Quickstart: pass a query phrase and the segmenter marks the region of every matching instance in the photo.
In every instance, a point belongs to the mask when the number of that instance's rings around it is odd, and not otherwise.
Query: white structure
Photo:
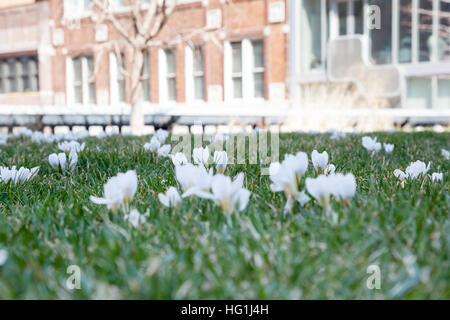
[[[294,100],[302,97],[302,88],[311,83],[328,83],[337,79],[335,69],[330,77],[329,49],[334,41],[348,39],[350,46],[355,38],[361,39],[363,56],[356,61],[366,61],[364,75],[370,75],[373,70],[390,70],[391,74],[399,73],[399,89],[395,106],[404,108],[441,109],[450,109],[450,2],[445,0],[291,0],[289,4],[291,37],[290,38],[290,88],[291,96]],[[333,53],[334,61],[348,61],[349,49]],[[356,74],[353,78],[359,78]]]

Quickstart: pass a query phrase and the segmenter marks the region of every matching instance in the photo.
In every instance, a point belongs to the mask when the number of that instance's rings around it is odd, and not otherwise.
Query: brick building
[[[157,38],[149,44],[142,76],[145,100],[150,105],[192,104],[199,105],[220,102],[230,103],[243,102],[264,104],[271,100],[286,100],[287,58],[287,42],[286,2],[277,0],[202,0],[178,0],[177,6]],[[91,0],[23,0],[2,2],[0,9],[0,104],[73,105],[117,105],[129,103],[131,84],[128,75],[132,55],[125,45],[125,41],[109,22],[100,21],[101,11]],[[112,0],[109,4],[120,22],[131,29],[129,0]],[[143,0],[143,11],[146,4]]]

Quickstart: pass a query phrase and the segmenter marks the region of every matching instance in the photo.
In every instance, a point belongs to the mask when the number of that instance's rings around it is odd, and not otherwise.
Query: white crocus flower
[[[49,155],[48,160],[50,164],[53,169],[58,170],[64,171],[68,168],[72,170],[72,168],[73,170],[78,162],[78,155],[74,148],[72,149],[69,154],[69,158],[67,162],[67,157],[65,153],[63,152],[58,154],[52,153],[54,154]]]
[[[441,155],[447,160],[449,160],[450,158],[450,151],[449,151],[445,149],[441,149]]]
[[[432,162],[428,162],[428,165],[425,165],[425,163],[419,160],[415,162],[413,162],[406,168],[406,172],[411,179],[415,179],[419,177],[420,175],[424,175],[424,177],[429,170]]]
[[[297,183],[299,183],[301,179],[301,178],[305,173],[307,171],[308,165],[308,157],[306,153],[302,152],[298,152],[295,156],[290,154],[285,155],[285,159],[283,160],[282,165],[294,171],[295,175],[296,173]]]
[[[316,171],[321,172],[323,172],[326,168],[328,164],[328,154],[325,150],[321,153],[320,153],[316,150],[315,149],[312,153],[311,157],[313,165]]]
[[[214,161],[216,169],[217,172],[223,174],[226,168],[228,160],[227,152],[225,151],[215,151],[214,154]]]
[[[384,143],[383,146],[386,153],[392,153],[394,149],[394,145],[392,144]]]
[[[432,174],[431,178],[433,182],[438,181],[443,181],[443,173],[439,173],[436,172],[432,173]]]
[[[335,173],[336,169],[336,168],[334,164],[329,164],[324,171],[324,174],[328,176],[329,175],[331,175]]]
[[[9,183],[7,182],[12,181],[12,183],[16,185],[28,181],[34,177],[38,172],[39,171],[39,167],[35,167],[31,169],[26,168],[22,167],[18,170],[17,171],[16,166],[14,166],[10,169],[6,167],[0,167],[0,180],[4,182],[5,183]]]
[[[219,174],[215,175],[212,179],[211,186],[212,193],[204,192],[195,192],[196,195],[202,198],[213,200],[217,205],[221,207],[224,213],[230,213],[237,208],[240,211],[244,210],[248,203],[251,193],[243,187],[244,173],[239,173],[233,182],[230,177]]]
[[[208,167],[209,152],[209,148],[206,146],[205,148],[201,148],[201,147],[193,149],[193,159],[195,163],[199,165],[203,165],[204,167]]]
[[[169,135],[169,132],[166,130],[162,129],[158,129],[155,133],[154,136],[161,143],[159,144],[163,144],[165,142]]]
[[[372,153],[375,153],[381,150],[381,143],[377,142],[377,137],[373,138],[372,138],[368,136],[364,136],[363,138],[362,136],[362,143],[363,147],[367,149],[368,151],[372,151]]]
[[[307,191],[315,198],[322,207],[327,208],[329,203],[329,199],[332,189],[331,190],[330,179],[324,175],[320,175],[316,178],[307,178],[305,182]]]
[[[196,166],[189,163],[182,166],[176,166],[175,171],[176,177],[181,187],[184,192],[182,197],[186,197],[192,195],[198,190],[202,191],[206,191],[210,189],[211,182],[212,176],[212,170],[208,171],[202,166]]]
[[[161,146],[161,144],[159,140],[158,140],[156,136],[153,136],[150,141],[149,143],[145,143],[144,146],[144,150],[153,152],[155,154]]]
[[[72,170],[74,169],[78,162],[78,154],[76,150],[74,149],[72,149],[69,154],[69,169]]]
[[[0,266],[3,266],[6,262],[8,257],[8,253],[6,249],[0,249]]]
[[[402,188],[404,188],[405,183],[407,178],[408,178],[408,174],[399,169],[395,169],[393,173],[396,178],[399,179],[400,183]]]
[[[171,151],[171,146],[169,144],[165,144],[158,149],[157,153],[158,157],[169,157],[170,149]]]
[[[171,207],[178,208],[181,206],[182,199],[181,198],[176,188],[175,187],[171,187],[167,190],[166,194],[163,193],[159,193],[158,197],[161,203],[165,206],[169,208]]]
[[[170,156],[172,161],[175,166],[184,165],[188,163],[188,161],[184,153],[180,152],[179,152],[174,155],[172,155]]]
[[[146,222],[146,218],[145,215],[141,214],[137,209],[134,209],[130,211],[130,213],[125,215],[124,218],[127,221],[134,227],[136,228],[141,224],[145,223]]]
[[[120,206],[123,206],[128,203],[132,200],[137,190],[137,176],[135,171],[130,170],[125,173],[119,173],[117,176],[110,178],[104,186],[104,194],[103,198],[99,198],[94,196],[89,197],[91,201],[97,204],[107,204],[108,209],[115,210]]]
[[[338,200],[343,201],[347,201],[351,199],[355,195],[356,191],[356,181],[354,176],[351,172],[345,175],[339,173],[337,174],[333,174],[328,176],[330,187],[331,194]]]
[[[58,170],[59,168],[62,172],[63,171],[66,169],[67,157],[65,153],[63,152],[58,154],[54,153],[49,155],[48,160],[53,169]]]
[[[270,178],[272,182],[270,188],[272,192],[284,192],[287,200],[284,210],[287,211],[291,211],[293,207],[294,201],[297,200],[302,205],[306,204],[310,199],[304,192],[298,192],[298,182],[296,173],[290,165],[289,167],[289,161],[281,164],[277,163],[272,163],[269,168]]]

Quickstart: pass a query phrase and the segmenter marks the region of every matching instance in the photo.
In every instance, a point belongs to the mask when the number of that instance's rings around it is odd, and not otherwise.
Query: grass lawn
[[[350,135],[338,140],[331,140],[329,135],[288,134],[280,136],[280,160],[288,153],[303,151],[309,154],[310,163],[306,177],[316,176],[310,156],[314,149],[328,151],[330,163],[335,164],[338,172],[352,172],[356,177],[357,191],[348,206],[332,200],[331,207],[340,216],[337,224],[331,223],[320,206],[313,200],[303,207],[296,203],[292,213],[282,213],[286,199],[282,193],[271,193],[269,176],[261,176],[260,165],[228,165],[226,174],[233,176],[240,172],[245,172],[244,186],[252,192],[247,208],[226,218],[220,209],[211,201],[195,198],[184,198],[180,211],[161,206],[157,194],[177,185],[173,165],[169,157],[156,161],[142,146],[150,137],[125,137],[116,135],[102,139],[91,137],[84,139],[87,148],[79,155],[79,163],[74,171],[62,174],[52,169],[47,160],[48,155],[58,151],[57,143],[39,145],[24,137],[9,138],[7,145],[1,146],[0,165],[7,166],[41,167],[38,176],[19,186],[0,183],[0,247],[8,250],[8,258],[0,270],[0,298],[48,299],[130,298],[143,299],[317,299],[393,299],[450,299],[450,238],[448,162],[441,154],[441,148],[450,149],[450,134],[426,132],[408,133],[373,133],[379,141],[396,144],[393,153],[380,152],[372,156],[361,145],[361,135]],[[125,221],[123,212],[111,212],[104,206],[92,203],[88,198],[92,195],[101,196],[107,179],[126,170],[136,170],[138,177],[138,189],[132,205],[142,213],[149,211],[148,221],[135,229]],[[444,182],[428,182],[421,188],[418,182],[407,183],[403,190],[393,175],[394,168],[404,169],[414,160],[432,161],[430,172],[444,172]],[[66,286],[68,265],[78,265],[81,270],[81,290],[68,290]],[[378,265],[381,273],[381,289],[369,290],[366,285],[369,265]]]

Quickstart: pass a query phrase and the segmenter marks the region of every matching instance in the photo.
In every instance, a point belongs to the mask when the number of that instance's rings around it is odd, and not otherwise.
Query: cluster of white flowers
[[[336,167],[332,164],[328,164],[328,153],[325,151],[320,153],[315,149],[311,155],[312,162],[316,172],[321,173],[317,178],[306,178],[305,183],[307,192],[316,199],[320,205],[328,208],[329,198],[332,194],[337,200],[347,201],[353,197],[356,191],[356,182],[355,177],[351,173],[344,175],[340,173],[335,174]],[[299,191],[298,187],[301,181],[302,176],[306,173],[308,166],[308,155],[303,152],[299,152],[295,155],[287,154],[282,163],[272,163],[269,169],[270,178],[272,182],[270,186],[272,192],[284,192],[287,200],[285,208],[285,211],[291,211],[294,203],[296,201],[303,205],[310,201],[309,196],[303,191]]]
[[[85,147],[85,142],[81,144],[73,139],[72,141],[64,141],[58,144],[58,148],[65,152],[57,153],[59,154],[54,153],[50,154],[48,158],[48,162],[53,169],[63,172],[67,170],[73,170],[76,166],[78,162],[80,152],[84,151]],[[68,160],[66,154],[68,152]]]
[[[216,174],[214,174],[213,168],[209,168],[210,151],[208,147],[204,148],[200,147],[193,150],[193,158],[195,165],[189,162],[186,156],[182,153],[177,153],[171,156],[172,161],[175,166],[175,174],[178,182],[183,192],[181,197],[175,187],[170,187],[165,194],[159,194],[159,198],[162,204],[167,207],[179,207],[183,198],[194,196],[204,199],[212,200],[216,205],[220,206],[225,213],[230,213],[234,210],[243,210],[247,206],[251,193],[243,187],[244,173],[239,173],[233,182],[230,177],[224,175],[228,160],[227,152],[215,150],[213,158],[215,166]]]
[[[399,169],[395,169],[393,173],[396,178],[398,179],[401,186],[404,187],[406,182],[410,180],[422,179],[424,183],[431,166],[431,162],[425,163],[419,160],[418,161],[412,162],[410,164],[405,171]],[[443,173],[434,172],[430,177],[432,182],[443,181]]]
[[[4,182],[5,183],[11,182],[15,185],[21,184],[33,178],[38,172],[40,167],[36,167],[29,169],[21,166],[19,170],[16,169],[16,166],[12,166],[11,170],[7,167],[0,166],[0,181]]]
[[[171,148],[170,144],[164,144],[169,134],[169,132],[165,130],[161,129],[158,129],[152,137],[149,143],[145,143],[144,146],[144,150],[149,151],[150,151],[155,155],[159,157],[169,157],[169,154],[171,150]]]
[[[368,136],[364,136],[363,138],[362,136],[362,143],[363,147],[369,151],[372,151],[372,154],[379,152],[381,150],[382,146],[380,142],[377,142],[377,137],[372,138]],[[392,144],[387,143],[383,143],[383,147],[386,153],[392,153],[394,149],[394,145]]]
[[[43,143],[47,143],[58,142],[64,140],[72,141],[73,140],[79,140],[85,138],[89,136],[89,130],[83,130],[75,132],[71,131],[64,133],[55,134],[45,133],[37,131],[32,131],[27,128],[21,128],[17,131],[16,136],[26,136],[30,138],[34,142],[39,144]]]
[[[316,178],[307,178],[305,182],[308,193],[312,195],[316,199],[320,205],[324,207],[328,207],[330,195],[331,195],[338,201],[347,201],[354,197],[356,190],[356,181],[354,175],[351,173],[346,174],[339,173],[335,174],[331,174],[327,176],[323,175],[320,175]]]
[[[79,153],[85,150],[85,145],[84,141],[81,145],[78,141],[72,140],[70,141],[64,141],[60,143],[58,143],[58,149],[65,152],[69,153],[72,151],[74,151],[78,153]]]

